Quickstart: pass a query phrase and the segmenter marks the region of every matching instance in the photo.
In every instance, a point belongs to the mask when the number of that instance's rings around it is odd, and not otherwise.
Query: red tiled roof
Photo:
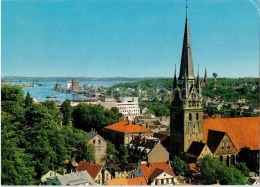
[[[140,164],[140,167],[143,173],[146,178],[149,178],[150,176],[157,168],[163,170],[168,173],[174,175],[175,175],[173,170],[171,166],[165,162],[159,162],[155,163],[152,163],[148,165],[149,164]]]
[[[107,180],[106,183],[108,185],[147,185],[147,181],[146,181],[145,177],[136,177],[134,178],[116,178]]]
[[[240,118],[226,118],[208,119],[204,119],[203,122],[203,143],[207,143],[208,132],[209,130],[213,130],[217,131],[226,132],[229,136],[237,150],[239,150],[242,148],[248,147],[252,149],[253,150],[259,150],[260,119],[259,117],[244,117]]]
[[[151,130],[141,126],[137,124],[134,124],[128,121],[124,120],[125,121],[121,121],[105,127],[103,128],[106,129],[119,132],[128,133],[137,133],[152,132]]]
[[[91,163],[89,162],[80,161],[80,163],[78,165],[77,170],[80,171],[85,171],[85,170],[90,174],[93,179],[97,178],[96,177],[99,173],[103,167],[103,165]]]
[[[136,177],[134,178],[129,178],[127,179],[128,183],[128,185],[147,185],[147,181],[146,181],[145,177]]]

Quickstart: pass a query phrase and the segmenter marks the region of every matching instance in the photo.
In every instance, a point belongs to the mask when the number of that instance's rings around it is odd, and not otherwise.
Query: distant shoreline
[[[2,77],[2,80],[8,81],[12,80],[13,81],[34,81],[32,82],[39,81],[67,81],[73,79],[75,79],[81,81],[138,81],[142,80],[161,79],[173,79],[173,77],[34,77],[16,76],[6,76]],[[235,78],[231,77],[218,77],[218,79],[226,78],[229,79],[251,79],[249,78],[255,79],[259,79],[259,77],[239,77]]]

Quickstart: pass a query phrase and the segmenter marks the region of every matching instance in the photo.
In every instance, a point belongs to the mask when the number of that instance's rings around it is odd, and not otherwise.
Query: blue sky
[[[17,76],[75,76],[98,77],[173,77],[174,71],[174,64],[176,64],[179,72],[185,17],[185,0],[66,0],[55,1],[51,0],[2,1],[2,76],[12,75]],[[189,5],[189,21],[194,69],[196,75],[198,63],[202,76],[206,66],[209,77],[216,71],[220,77],[257,77],[259,73],[259,18],[256,9],[249,0],[190,0]]]

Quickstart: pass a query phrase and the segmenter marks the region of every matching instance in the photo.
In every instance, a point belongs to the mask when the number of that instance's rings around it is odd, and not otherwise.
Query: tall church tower
[[[186,152],[193,141],[201,142],[203,133],[202,129],[203,117],[203,111],[201,102],[202,100],[200,84],[199,71],[196,80],[195,80],[193,68],[190,37],[188,22],[187,3],[186,5],[186,20],[184,32],[183,44],[181,62],[179,76],[177,81],[176,74],[176,65],[175,68],[175,73],[173,83],[173,95],[173,99],[171,104],[170,125],[171,151],[171,155],[181,155]]]

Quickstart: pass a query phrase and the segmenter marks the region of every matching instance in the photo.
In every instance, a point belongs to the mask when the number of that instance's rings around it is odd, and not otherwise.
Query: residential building
[[[151,137],[147,138],[143,138],[139,136],[136,136],[128,145],[129,154],[130,158],[128,158],[133,160],[131,161],[147,161],[148,163],[165,162],[169,161],[169,153],[163,145],[161,144],[159,139],[157,138]]]
[[[143,162],[139,163],[138,167],[134,173],[132,177],[146,177],[144,178],[148,179],[148,184],[155,185],[172,185],[178,182],[176,179],[176,177],[172,168],[170,164],[165,162],[160,162],[149,164],[146,162]]]
[[[138,164],[136,163],[126,163],[124,164],[113,164],[111,169],[111,173],[113,178],[128,178],[128,176],[134,172],[138,166]]]
[[[124,120],[107,126],[102,129],[104,138],[109,140],[115,144],[117,146],[121,144],[128,145],[134,138],[135,137],[140,135],[144,138],[152,137],[153,136],[153,132],[151,130],[134,123],[130,121]]]
[[[68,174],[56,176],[53,178],[47,178],[47,185],[51,185],[68,186],[76,186],[81,185],[85,186],[90,185],[97,185],[93,179],[87,171],[83,171],[79,172],[71,173]]]
[[[117,102],[116,106],[119,110],[119,112],[123,114],[126,118],[129,115],[135,117],[140,115],[140,109],[138,103],[138,97],[120,97],[119,100],[119,102]]]
[[[87,171],[92,178],[94,179],[95,183],[100,184],[98,185],[102,185],[109,179],[111,179],[111,174],[105,169],[104,165],[81,161],[78,165],[77,170],[78,171]]]
[[[95,149],[95,163],[99,164],[103,164],[105,163],[104,159],[106,155],[107,143],[105,139],[98,134],[97,133],[93,128],[91,131],[85,134],[85,138],[87,139],[89,143],[93,145]]]

